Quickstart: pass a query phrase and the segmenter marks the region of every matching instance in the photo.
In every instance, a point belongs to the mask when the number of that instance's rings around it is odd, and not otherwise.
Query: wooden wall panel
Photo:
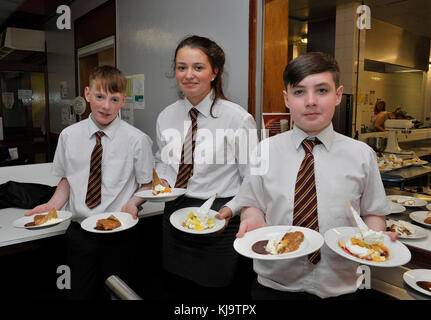
[[[270,113],[286,112],[282,92],[284,89],[282,77],[283,72],[288,60],[288,18],[289,0],[265,0],[264,27],[264,54],[263,89],[263,113]]]

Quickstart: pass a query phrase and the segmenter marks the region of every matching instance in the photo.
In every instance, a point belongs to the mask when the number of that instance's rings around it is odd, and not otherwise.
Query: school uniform
[[[202,286],[211,287],[223,287],[232,283],[238,264],[238,256],[232,245],[239,226],[239,219],[237,215],[240,211],[235,198],[243,179],[247,174],[250,151],[257,142],[256,124],[252,116],[237,104],[219,98],[213,108],[213,118],[209,112],[213,101],[212,91],[196,106],[194,106],[185,98],[177,101],[163,110],[159,115],[157,121],[157,136],[158,150],[156,154],[156,168],[160,178],[167,180],[172,187],[175,185],[179,169],[183,142],[191,125],[189,112],[193,107],[198,110],[196,144],[194,152],[193,174],[188,181],[186,195],[174,201],[166,203],[163,220],[163,266],[168,272],[190,280]],[[175,229],[169,222],[169,217],[174,211],[186,207],[198,207],[215,194],[218,196],[211,209],[216,211],[227,205],[236,216],[231,219],[227,227],[223,232],[204,235],[189,234]]]
[[[389,207],[386,200],[384,188],[378,168],[375,153],[368,145],[335,132],[331,124],[316,136],[321,143],[316,145],[313,150],[315,183],[317,195],[317,207],[319,231],[322,235],[331,228],[356,225],[346,203],[347,199],[361,216],[374,215],[383,216],[389,214]],[[292,130],[262,141],[258,147],[262,152],[259,157],[267,162],[264,170],[261,174],[249,175],[242,185],[237,200],[240,205],[258,208],[264,212],[266,222],[269,226],[278,225],[293,225],[295,187],[298,171],[305,154],[304,148],[301,144],[304,139],[309,138],[307,134],[296,126]],[[325,243],[321,249],[321,260],[316,264],[311,264],[307,256],[299,258],[279,261],[254,260],[254,269],[257,274],[258,285],[280,292],[305,292],[321,298],[333,297],[352,293],[357,290],[357,269],[359,264],[344,258],[333,252]],[[271,291],[259,290],[255,298],[262,299],[262,293]]]
[[[91,154],[96,143],[95,133],[100,130],[91,118],[91,114],[88,118],[64,129],[60,135],[53,163],[52,173],[57,176],[67,178],[70,188],[69,200],[65,206],[65,210],[72,212],[72,222],[65,235],[68,241],[68,261],[71,265],[72,297],[80,299],[94,298],[97,294],[96,290],[101,287],[99,283],[114,273],[127,278],[130,266],[133,246],[130,245],[136,236],[134,228],[115,234],[93,234],[80,228],[80,223],[86,218],[98,213],[119,211],[133,195],[141,184],[149,183],[152,179],[152,170],[154,162],[151,146],[152,142],[150,138],[138,129],[125,122],[118,117],[108,126],[102,130],[104,134],[101,141],[103,147],[102,168],[101,204],[91,209],[86,204],[87,187],[89,178]]]

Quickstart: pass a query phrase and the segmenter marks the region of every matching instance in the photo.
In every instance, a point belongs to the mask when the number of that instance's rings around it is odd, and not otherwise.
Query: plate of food
[[[387,199],[388,200],[395,203],[400,204],[406,207],[421,207],[427,205],[427,201],[417,198],[408,196],[398,195],[390,195],[386,197]]]
[[[428,227],[431,227],[431,211],[414,211],[409,214],[410,219],[418,223]]]
[[[218,219],[214,216],[218,214],[218,212],[210,209],[209,211],[202,210],[198,207],[186,207],[188,208],[183,208],[176,211],[171,214],[170,219],[171,224],[177,229],[184,232],[188,233],[197,234],[204,234],[213,233],[218,231],[222,229],[225,225],[225,219]]]
[[[21,228],[34,229],[50,227],[56,225],[60,223],[68,220],[72,217],[72,213],[68,211],[58,211],[54,208],[53,208],[47,212],[36,214],[29,216],[25,216],[14,221],[13,226],[17,228]]]
[[[318,232],[311,229],[297,226],[279,225],[277,226],[268,226],[256,229],[248,232],[241,238],[237,238],[234,242],[234,249],[240,254],[249,258],[261,260],[281,260],[297,258],[308,255],[318,250],[323,246],[324,242],[323,236]]]
[[[187,190],[182,188],[170,188],[169,186],[165,186],[160,179],[153,167],[153,173],[152,190],[146,190],[135,193],[135,196],[142,198],[148,201],[157,202],[165,202],[174,200],[179,197],[185,194]]]
[[[406,162],[414,166],[420,166],[428,164],[428,161],[422,160],[418,158],[414,158],[412,159],[406,160]]]
[[[402,220],[398,220],[398,221],[391,219],[387,219],[389,220],[386,220],[387,231],[391,231],[397,233],[400,239],[419,239],[423,238],[427,236],[427,234],[426,230],[418,226],[416,226],[407,221]]]
[[[389,236],[382,232],[378,232],[371,230],[366,231],[363,239],[357,227],[337,227],[327,231],[324,236],[326,244],[336,253],[348,259],[362,264],[381,267],[394,267],[403,265],[409,262],[411,258],[411,254],[407,247],[399,241],[394,241],[390,240]]]
[[[403,280],[412,288],[424,294],[431,296],[431,270],[427,269],[417,269],[413,270],[410,270],[404,273],[403,276]]]
[[[128,229],[134,226],[138,223],[139,219],[133,219],[133,216],[131,214],[124,212],[108,212],[104,213],[96,214],[87,218],[81,222],[81,226],[84,230],[95,233],[105,233],[103,234],[111,233],[120,232]]]
[[[431,203],[426,205],[426,209],[431,211]]]
[[[401,213],[407,210],[406,209],[403,205],[388,200],[388,204],[390,208],[390,213],[392,214],[397,213]]]

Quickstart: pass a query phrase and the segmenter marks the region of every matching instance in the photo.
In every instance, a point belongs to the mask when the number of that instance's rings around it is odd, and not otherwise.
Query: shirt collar
[[[91,116],[91,112],[88,118],[89,120],[89,137],[90,137],[99,131],[103,131],[106,136],[110,139],[114,139],[115,133],[119,126],[121,121],[120,117],[117,114],[117,116],[107,127],[102,130],[94,123]]]
[[[300,146],[303,140],[309,137],[312,138],[316,137],[320,140],[327,150],[329,150],[332,144],[333,140],[333,134],[334,132],[332,123],[331,121],[330,125],[323,130],[315,136],[310,136],[301,129],[294,124],[294,126],[292,132],[292,137],[294,145],[297,150]]]
[[[184,102],[187,114],[192,108],[196,108],[199,112],[199,113],[207,119],[210,115],[210,111],[213,100],[213,90],[211,90],[207,95],[198,105],[194,106],[193,106],[187,98],[184,98]]]

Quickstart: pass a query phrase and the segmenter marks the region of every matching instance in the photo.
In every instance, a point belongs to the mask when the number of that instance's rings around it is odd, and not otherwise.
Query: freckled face
[[[211,90],[211,83],[217,74],[212,68],[209,60],[206,54],[202,50],[186,46],[178,50],[175,61],[175,74],[177,82],[179,88],[192,104],[195,105],[199,104]]]
[[[87,102],[89,102],[92,113],[91,115],[92,119],[95,123],[100,129],[104,129],[106,127],[116,118],[121,107],[125,104],[126,94],[118,93],[107,93],[102,88],[98,89],[93,85],[90,87],[85,87],[85,95]]]
[[[291,116],[296,125],[305,132],[310,135],[316,135],[330,125],[334,114],[335,108],[341,101],[343,89],[343,86],[336,88],[331,72],[327,71],[322,73],[310,75],[306,77],[294,87],[288,85],[287,91],[283,91],[284,98],[286,106],[290,109]]]

